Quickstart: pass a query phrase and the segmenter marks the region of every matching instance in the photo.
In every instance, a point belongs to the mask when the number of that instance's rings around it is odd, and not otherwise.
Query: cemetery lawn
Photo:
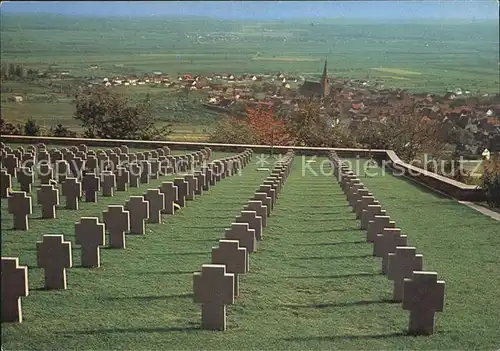
[[[68,269],[68,291],[44,291],[42,271],[36,267],[35,243],[44,234],[64,234],[66,239],[74,242],[74,222],[83,216],[101,215],[107,204],[122,204],[134,192],[120,193],[110,200],[101,198],[97,204],[82,204],[80,211],[59,210],[57,220],[39,220],[39,207],[34,200],[35,213],[31,216],[29,232],[11,231],[12,219],[2,199],[2,256],[19,256],[21,264],[29,265],[30,296],[22,298],[24,322],[18,325],[2,324],[3,349],[334,349],[429,349],[498,348],[498,339],[500,302],[497,295],[499,258],[497,253],[500,242],[498,223],[468,208],[420,189],[408,182],[388,175],[362,179],[424,257],[424,269],[438,272],[446,282],[445,311],[437,315],[437,334],[429,337],[406,336],[409,313],[401,309],[401,304],[391,303],[392,284],[380,271],[380,259],[372,257],[372,245],[366,242],[338,184],[329,176],[302,172],[300,157],[296,157],[291,174],[264,231],[258,252],[250,254],[250,272],[240,278],[240,295],[228,309],[228,329],[225,333],[199,330],[201,307],[192,300],[192,273],[210,261],[210,251],[268,173],[258,171],[254,159],[243,171],[243,175],[227,178],[173,216],[163,216],[163,224],[146,225],[147,233],[143,236],[127,235],[127,250],[101,249],[101,268],[95,269],[80,268],[80,246],[73,246],[74,268]],[[140,188],[139,193],[162,182],[158,181]],[[313,168],[319,170],[319,158]]]

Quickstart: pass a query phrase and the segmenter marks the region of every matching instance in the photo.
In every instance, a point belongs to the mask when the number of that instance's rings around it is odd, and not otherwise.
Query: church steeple
[[[329,95],[330,89],[329,91],[329,86],[327,70],[327,59],[325,59],[324,69],[320,83],[322,87],[322,93],[323,97],[327,97]]]

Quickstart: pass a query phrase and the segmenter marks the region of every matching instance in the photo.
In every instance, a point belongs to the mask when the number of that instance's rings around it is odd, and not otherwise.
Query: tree
[[[158,127],[156,118],[152,115],[152,105],[149,95],[142,101],[134,105],[130,99],[124,96],[104,87],[95,87],[93,88],[85,88],[75,95],[76,110],[74,116],[76,120],[80,121],[84,128],[84,136],[91,138],[116,139],[127,139],[158,140],[165,139],[171,132],[170,128],[171,124],[167,121],[162,127]]]
[[[283,120],[276,118],[272,107],[261,104],[254,108],[246,107],[246,111],[247,117],[246,122],[250,130],[256,137],[258,144],[271,145],[288,145],[292,144],[292,139],[287,131]]]
[[[332,117],[322,112],[320,103],[311,99],[304,99],[299,101],[296,110],[288,114],[285,118],[285,123],[289,134],[294,138],[295,142],[299,145],[315,147],[352,147],[356,146],[354,140],[350,137],[349,132],[346,128],[340,125],[334,125]]]
[[[2,114],[0,114],[0,133],[4,135],[22,135],[22,127],[20,124],[16,124],[10,123],[5,121]]]
[[[218,143],[250,144],[257,144],[257,137],[246,122],[247,121],[232,117],[226,117],[216,122],[214,129],[210,135],[209,142]]]
[[[24,127],[24,135],[29,136],[39,136],[40,134],[40,127],[34,120],[30,118],[25,124]]]

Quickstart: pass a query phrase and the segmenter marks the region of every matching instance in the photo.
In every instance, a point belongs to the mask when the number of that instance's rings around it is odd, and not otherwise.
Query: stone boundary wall
[[[327,156],[328,151],[333,149],[341,158],[353,158],[357,156],[365,158],[370,155],[378,161],[389,161],[389,167],[395,172],[403,173],[409,178],[460,201],[485,201],[485,195],[481,188],[459,182],[414,166],[401,161],[394,151],[390,150],[372,149],[331,148],[317,147],[285,146],[252,145],[234,144],[223,144],[188,142],[156,141],[130,140],[118,140],[79,138],[40,137],[20,136],[6,136],[2,135],[1,140],[6,143],[13,143],[34,144],[41,143],[57,145],[77,145],[81,143],[95,147],[112,147],[126,145],[131,148],[146,148],[151,149],[166,145],[173,150],[197,150],[201,147],[210,147],[213,151],[232,152],[242,152],[249,147],[256,153],[266,153],[275,152],[284,153],[291,148],[298,155],[315,156]]]

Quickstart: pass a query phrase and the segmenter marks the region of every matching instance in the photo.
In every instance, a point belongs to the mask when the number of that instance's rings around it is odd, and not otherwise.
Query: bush
[[[50,127],[49,132],[49,136],[60,137],[64,137],[75,138],[77,137],[77,133],[72,131],[65,127],[61,124],[59,124],[54,128]]]
[[[493,160],[485,162],[483,182],[483,188],[485,192],[488,204],[493,207],[500,208],[500,160]]]
[[[24,126],[24,135],[29,136],[40,136],[40,127],[34,120],[30,119],[28,119]]]

